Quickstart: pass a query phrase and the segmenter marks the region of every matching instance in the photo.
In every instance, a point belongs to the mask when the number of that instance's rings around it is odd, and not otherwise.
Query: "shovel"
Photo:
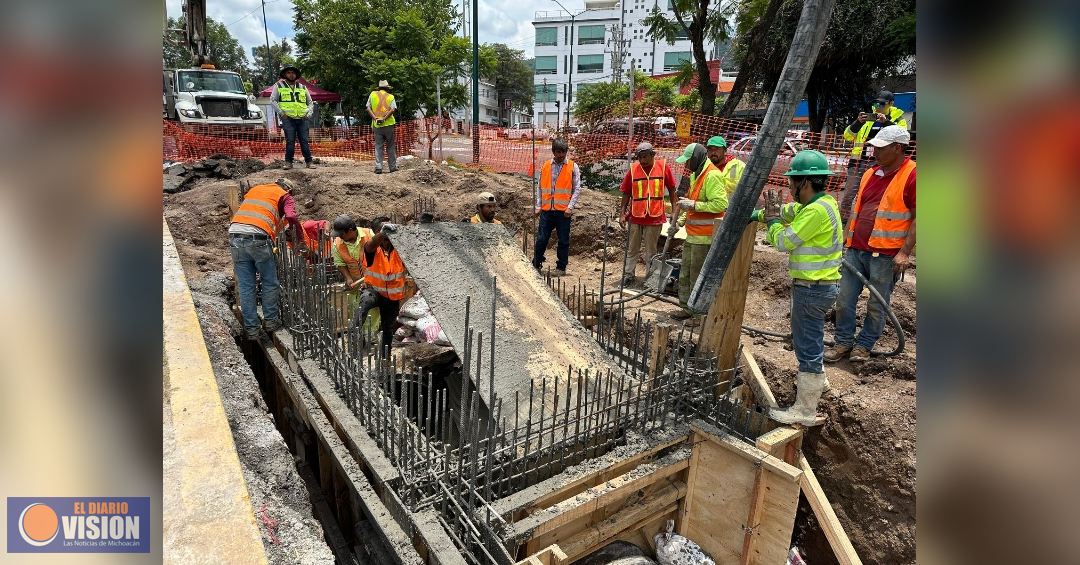
[[[661,253],[652,257],[648,265],[644,286],[648,291],[662,293],[664,283],[670,274],[671,266],[667,264],[667,255],[674,239],[674,234],[666,235],[666,240]]]

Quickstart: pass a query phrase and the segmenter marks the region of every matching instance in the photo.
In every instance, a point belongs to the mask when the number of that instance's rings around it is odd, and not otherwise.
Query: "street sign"
[[[512,108],[512,99],[504,99],[504,109],[509,110]]]
[[[690,135],[692,116],[689,112],[677,113],[676,120],[676,136],[681,139],[688,139]]]

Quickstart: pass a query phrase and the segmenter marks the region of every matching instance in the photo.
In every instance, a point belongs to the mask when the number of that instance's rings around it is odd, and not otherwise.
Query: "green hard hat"
[[[684,150],[683,154],[676,158],[676,163],[683,164],[687,162],[693,155],[695,148],[700,144],[694,143],[690,143]]]
[[[801,150],[792,158],[788,171],[783,174],[786,176],[829,176],[834,174],[829,168],[828,160],[824,154],[815,150]]]
[[[713,136],[707,141],[706,145],[714,147],[727,147],[726,140],[721,136]]]

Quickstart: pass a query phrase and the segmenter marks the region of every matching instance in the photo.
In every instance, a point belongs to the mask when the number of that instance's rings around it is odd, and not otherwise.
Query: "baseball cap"
[[[683,164],[687,162],[693,155],[696,148],[699,144],[697,143],[690,143],[684,150],[682,155],[676,158],[676,163]]]
[[[642,142],[637,146],[635,154],[639,154],[647,152],[654,152],[654,147],[648,142]]]
[[[333,223],[333,236],[340,237],[350,231],[357,229],[355,221],[348,215],[343,214],[336,218]]]
[[[881,90],[878,94],[875,100],[878,104],[883,104],[894,101],[894,96],[892,92],[887,90]]]
[[[275,183],[285,190],[291,192],[295,187],[294,183],[291,180],[284,177],[276,179]]]
[[[874,138],[869,140],[868,143],[876,147],[884,147],[894,143],[898,143],[906,145],[910,142],[910,133],[905,129],[899,126],[891,125],[881,129]]]
[[[482,192],[477,195],[476,200],[477,205],[490,204],[496,204],[496,199],[493,193],[487,192]]]
[[[706,145],[714,147],[727,147],[726,140],[721,136],[712,136],[708,141]]]

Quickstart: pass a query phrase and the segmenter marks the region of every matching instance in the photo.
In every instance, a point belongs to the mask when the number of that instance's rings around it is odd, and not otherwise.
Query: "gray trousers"
[[[396,159],[395,126],[386,126],[382,127],[373,128],[375,145],[375,170],[382,170],[382,166],[384,151],[384,142],[387,147],[389,168],[393,170],[397,168]]]
[[[649,261],[656,253],[657,243],[662,225],[644,225],[629,223],[628,228],[629,245],[625,260],[624,268],[626,276],[635,277],[637,258],[642,257],[647,266]],[[644,244],[644,254],[641,253],[642,244]]]

